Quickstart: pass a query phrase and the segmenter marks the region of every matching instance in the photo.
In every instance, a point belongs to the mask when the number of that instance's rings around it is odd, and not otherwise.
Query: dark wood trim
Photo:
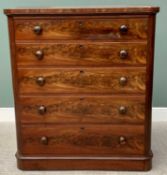
[[[150,29],[148,35],[149,33],[148,48],[147,66],[146,70],[147,74],[145,75],[147,76],[146,81],[147,86],[146,91],[146,110],[145,108],[146,114],[145,131],[146,131],[145,134],[146,150],[145,150],[147,155],[148,152],[150,152],[151,146],[151,134],[152,116],[152,96],[153,84],[153,80],[154,62],[154,52],[155,28],[155,16],[154,15],[150,16],[149,17],[149,23]]]
[[[10,58],[11,63],[12,77],[13,91],[14,99],[15,113],[16,129],[17,133],[16,131],[17,141],[17,149],[19,154],[21,146],[20,143],[20,125],[18,115],[19,117],[19,106],[18,102],[19,98],[18,93],[18,88],[17,77],[16,79],[17,75],[17,65],[15,59],[15,39],[14,24],[13,19],[14,18],[10,17],[8,19],[9,32],[10,46],[10,52],[11,60]]]
[[[141,156],[131,157],[29,157],[16,154],[16,157],[18,161],[17,164],[18,168],[24,170],[105,170],[118,170],[118,166],[120,171],[122,170],[126,171],[130,170],[131,171],[147,171],[151,169],[152,167],[152,153],[149,154],[151,155],[140,157]]]
[[[97,19],[98,16],[98,19],[115,19],[115,17],[116,15],[117,19],[123,19],[121,18],[125,19],[140,18],[147,18],[148,16],[148,14],[133,14],[133,18],[131,14],[118,14],[120,15],[114,14],[114,15],[110,14],[98,14],[98,13],[94,15],[89,15],[83,14],[85,15],[80,14],[62,15],[64,14],[59,15],[55,14],[56,15],[51,15],[47,14],[43,15],[34,14],[33,16],[33,14],[29,16],[30,15],[13,15],[13,18],[17,20],[26,20],[31,19],[38,20],[36,19],[46,20],[63,19],[79,19],[77,18],[86,19]]]

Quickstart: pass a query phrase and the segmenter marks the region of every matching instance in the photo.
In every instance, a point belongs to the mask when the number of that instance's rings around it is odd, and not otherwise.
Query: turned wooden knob
[[[42,50],[38,50],[35,52],[35,56],[36,56],[38,60],[42,60],[44,55],[44,54]]]
[[[126,142],[126,138],[124,136],[120,136],[119,141],[120,144],[125,144]]]
[[[42,136],[40,140],[40,143],[44,145],[47,145],[48,143],[48,138],[46,136]]]
[[[42,27],[38,25],[34,26],[33,30],[36,35],[40,35],[42,32]]]
[[[123,59],[127,58],[128,54],[129,53],[125,50],[121,50],[120,53],[120,58]]]
[[[121,25],[119,30],[120,30],[121,35],[122,34],[126,34],[128,31],[128,27],[125,25]]]
[[[121,86],[125,86],[127,83],[127,78],[123,76],[124,77],[120,77],[119,82]]]
[[[46,112],[46,107],[43,105],[41,105],[40,107],[39,105],[38,112],[40,115],[44,115]]]
[[[120,106],[119,109],[119,113],[122,114],[126,114],[127,112],[127,108],[124,106]]]
[[[45,82],[45,78],[43,77],[37,77],[36,82],[39,86],[44,86]]]

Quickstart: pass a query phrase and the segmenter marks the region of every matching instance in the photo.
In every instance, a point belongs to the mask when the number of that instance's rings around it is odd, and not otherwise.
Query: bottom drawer
[[[49,154],[61,156],[65,155],[72,156],[77,156],[84,155],[93,156],[102,155],[106,156],[117,155],[132,155],[134,154],[139,155],[144,154],[144,125],[123,125],[125,126],[117,125],[71,125],[65,124],[67,125],[44,125],[46,126],[40,125],[23,125],[21,128],[21,142],[22,148],[21,150],[22,154],[29,154],[38,155]]]

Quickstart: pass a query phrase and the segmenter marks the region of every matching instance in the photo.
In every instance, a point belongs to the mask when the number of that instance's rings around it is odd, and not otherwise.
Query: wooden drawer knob
[[[38,112],[40,115],[44,115],[45,114],[47,110],[45,106],[43,105],[41,105],[40,107],[39,105]]]
[[[120,30],[121,35],[122,34],[126,34],[128,31],[128,27],[125,25],[121,25],[119,30]]]
[[[45,78],[43,77],[37,77],[36,82],[39,86],[44,86],[45,82]]]
[[[127,83],[127,78],[125,77],[120,77],[119,82],[121,86],[125,86]]]
[[[41,50],[37,50],[35,53],[35,55],[38,60],[42,60],[44,55],[43,51]]]
[[[127,112],[127,108],[124,106],[120,106],[119,109],[119,113],[122,114],[126,114]]]
[[[38,25],[34,26],[33,30],[36,35],[40,35],[42,32],[42,27]]]
[[[124,136],[120,136],[119,141],[120,144],[125,144],[126,142],[126,138]]]
[[[127,58],[128,54],[129,53],[125,50],[121,50],[120,53],[120,58],[123,59]]]
[[[47,145],[48,143],[48,138],[46,136],[42,136],[40,140],[40,143],[44,145]]]

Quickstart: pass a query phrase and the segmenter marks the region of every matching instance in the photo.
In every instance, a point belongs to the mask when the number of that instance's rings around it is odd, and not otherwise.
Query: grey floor
[[[144,174],[157,175],[167,175],[167,122],[154,122],[152,128],[153,132],[152,137],[152,149],[154,153],[153,165],[153,169],[151,171],[147,172],[127,172],[105,171],[39,171],[22,171],[17,169],[16,166],[16,161],[14,156],[16,149],[15,132],[15,128],[14,123],[0,123],[0,175],[31,175],[87,175],[130,175],[132,174],[137,175],[141,174],[146,175]]]

